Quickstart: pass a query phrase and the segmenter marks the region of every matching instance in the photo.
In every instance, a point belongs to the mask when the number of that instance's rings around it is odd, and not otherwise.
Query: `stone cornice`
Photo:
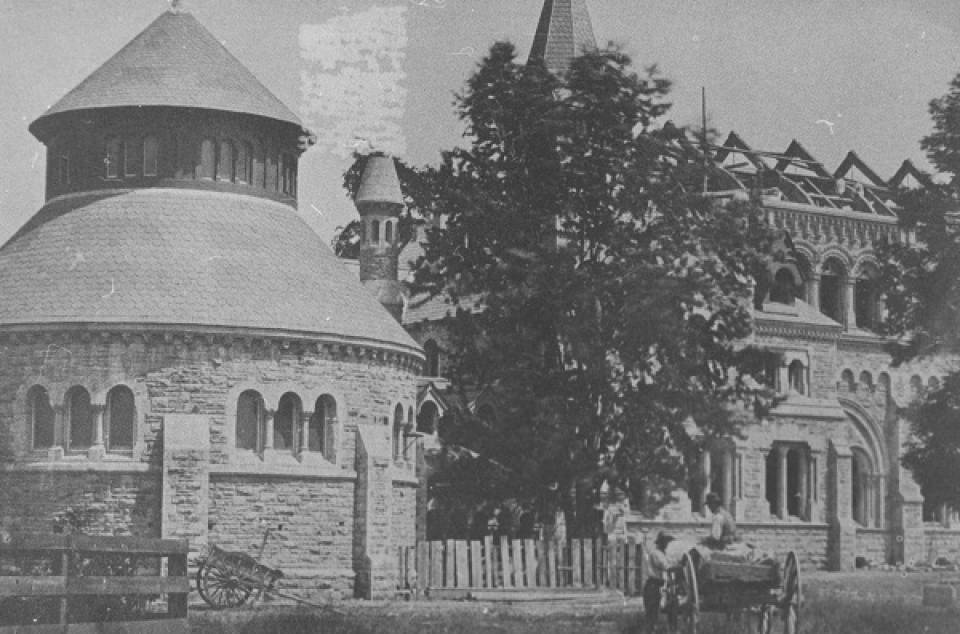
[[[764,336],[788,338],[816,339],[833,341],[837,340],[841,333],[841,329],[837,327],[791,322],[786,322],[778,320],[768,320],[761,318],[756,318],[754,325],[754,335],[760,337]]]
[[[73,324],[0,325],[0,345],[31,344],[111,343],[185,346],[189,348],[205,346],[242,347],[249,348],[270,347],[284,353],[314,353],[329,359],[360,362],[388,366],[420,374],[424,361],[423,353],[417,349],[378,341],[298,332],[277,331],[184,325],[120,324],[77,323]]]

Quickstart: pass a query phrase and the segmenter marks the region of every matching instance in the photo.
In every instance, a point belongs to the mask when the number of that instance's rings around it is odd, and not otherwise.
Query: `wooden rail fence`
[[[398,553],[399,576],[412,591],[415,587],[421,593],[430,589],[497,589],[566,588],[609,588],[629,595],[640,594],[645,576],[643,547],[632,540],[611,542],[589,539],[573,539],[561,542],[488,536],[478,541],[456,540],[421,542],[414,548],[401,548]]]
[[[79,535],[32,535],[6,535],[0,545],[0,634],[27,632],[34,634],[85,634],[106,631],[116,634],[127,632],[176,634],[188,632],[187,615],[187,595],[190,587],[187,568],[188,544],[186,540],[166,540],[129,537],[107,537]],[[153,611],[155,607],[165,608],[165,613]]]

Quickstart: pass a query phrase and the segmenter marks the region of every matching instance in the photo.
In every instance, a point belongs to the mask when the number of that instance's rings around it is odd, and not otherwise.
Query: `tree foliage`
[[[549,520],[557,510],[565,511],[571,531],[587,534],[595,524],[595,505],[602,489],[626,490],[636,505],[656,509],[686,477],[685,455],[692,449],[691,420],[707,435],[732,433],[739,417],[752,417],[751,382],[732,370],[757,356],[735,344],[749,335],[752,276],[763,273],[777,235],[751,200],[720,205],[697,193],[705,165],[696,145],[651,125],[667,111],[668,82],[651,69],[642,78],[632,71],[628,57],[614,47],[577,57],[566,76],[557,78],[539,64],[518,65],[512,44],[494,44],[455,102],[469,144],[444,153],[441,164],[431,173],[429,207],[445,212],[446,225],[433,228],[415,279],[417,293],[443,297],[458,309],[449,324],[450,379],[462,403],[474,404],[444,426],[448,453],[433,486],[441,504],[489,511],[508,500],[528,522]],[[483,512],[465,520],[461,531],[486,529]],[[730,403],[749,394],[747,409]]]
[[[901,192],[901,225],[912,235],[909,240],[880,246],[878,256],[885,264],[882,277],[888,314],[883,329],[891,339],[890,349],[895,363],[935,354],[956,354],[960,349],[960,228],[956,213],[960,208],[960,78],[959,74],[952,82],[948,93],[930,102],[929,108],[933,121],[933,132],[920,142],[933,166],[952,177],[947,184],[930,184],[919,190]],[[901,461],[913,474],[928,501],[935,504],[948,503],[960,508],[960,487],[949,486],[960,472],[960,436],[955,429],[960,413],[960,378],[953,371],[944,380],[941,388],[926,395],[924,401],[908,410],[914,437]]]

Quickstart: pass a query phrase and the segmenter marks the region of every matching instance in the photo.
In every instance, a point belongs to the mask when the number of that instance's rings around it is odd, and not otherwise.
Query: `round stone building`
[[[29,127],[47,149],[46,203],[0,250],[0,526],[12,530],[50,532],[55,519],[70,510],[87,533],[188,538],[194,552],[208,542],[248,552],[272,529],[262,559],[286,572],[288,584],[304,591],[330,585],[348,595],[378,596],[396,587],[396,547],[414,545],[417,479],[403,432],[412,421],[423,354],[415,342],[297,214],[297,162],[312,139],[299,120],[188,13],[172,11],[162,15]]]

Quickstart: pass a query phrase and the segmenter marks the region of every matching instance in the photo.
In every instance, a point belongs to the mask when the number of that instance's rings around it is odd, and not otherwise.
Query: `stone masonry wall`
[[[125,535],[143,537],[160,537],[161,478],[159,472],[131,473],[106,472],[102,473],[91,473],[79,471],[0,471],[0,526],[10,531],[34,533],[52,533],[54,519],[68,510],[76,511],[81,522],[81,530],[89,534],[106,535]]]

